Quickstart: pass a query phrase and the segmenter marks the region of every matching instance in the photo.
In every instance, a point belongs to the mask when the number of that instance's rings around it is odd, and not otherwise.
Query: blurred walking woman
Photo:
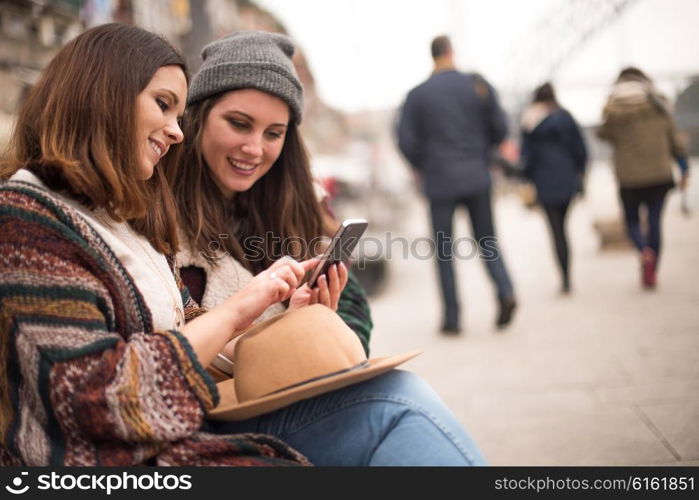
[[[0,452],[1,465],[256,465],[307,464],[307,460],[277,439],[261,435],[212,436],[200,431],[205,411],[217,404],[217,389],[204,368],[230,339],[270,305],[286,298],[287,285],[283,280],[257,279],[218,308],[202,315],[172,273],[166,256],[177,251],[174,201],[161,173],[165,163],[175,160],[183,136],[179,124],[187,96],[187,79],[184,61],[164,39],[131,25],[109,24],[86,31],[64,47],[50,63],[18,112],[8,163],[3,165],[0,192]]]
[[[532,104],[524,112],[522,118],[522,153],[526,177],[530,178],[536,187],[537,197],[546,214],[554,244],[562,281],[562,293],[570,292],[570,250],[566,230],[566,219],[571,201],[575,194],[582,189],[583,176],[587,159],[587,150],[579,127],[569,112],[560,107],[556,99],[553,85],[546,83],[535,90]]]
[[[662,211],[667,193],[674,185],[672,164],[677,162],[681,170],[680,189],[686,189],[688,174],[686,145],[681,141],[665,97],[658,93],[649,77],[637,68],[630,67],[621,70],[603,111],[603,122],[598,132],[599,137],[610,142],[613,148],[613,158],[628,234],[641,256],[641,283],[646,288],[653,288],[656,284],[656,274],[660,257],[662,229],[661,224]],[[639,211],[643,205],[647,214],[647,228],[642,228]]]

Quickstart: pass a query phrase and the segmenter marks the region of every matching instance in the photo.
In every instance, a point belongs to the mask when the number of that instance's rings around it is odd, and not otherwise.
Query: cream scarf
[[[214,265],[209,264],[200,253],[194,253],[183,243],[183,249],[177,254],[176,261],[178,268],[193,266],[202,268],[206,275],[206,287],[200,305],[207,309],[212,309],[247,285],[254,278],[253,274],[227,253],[219,258]],[[269,307],[254,323],[263,321],[286,311],[286,309],[280,302]],[[185,242],[186,238],[180,232],[180,241]]]

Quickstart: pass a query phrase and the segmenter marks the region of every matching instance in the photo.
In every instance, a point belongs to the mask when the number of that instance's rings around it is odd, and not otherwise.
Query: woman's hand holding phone
[[[295,291],[307,272],[317,266],[319,260],[315,258],[299,262],[288,256],[277,261],[267,269],[256,276],[244,287],[216,308],[222,307],[235,315],[235,331],[239,332],[250,326],[268,307],[276,303],[289,299]]]
[[[348,270],[345,264],[341,262],[331,266],[327,272],[327,276],[321,276],[317,281],[317,286],[311,289],[307,283],[296,290],[292,295],[289,306],[289,310],[319,303],[335,311],[337,310],[340,296],[346,285],[348,280]]]
[[[346,219],[340,226],[332,238],[328,247],[318,259],[318,264],[309,277],[308,281],[296,291],[292,295],[289,307],[291,309],[319,303],[336,311],[338,307],[339,298],[348,280],[348,270],[343,261],[350,258],[352,252],[368,225],[367,221],[363,219]]]

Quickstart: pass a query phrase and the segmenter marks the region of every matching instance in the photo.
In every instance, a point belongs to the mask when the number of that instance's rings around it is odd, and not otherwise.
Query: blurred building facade
[[[687,88],[679,94],[676,102],[675,113],[679,127],[686,133],[689,141],[690,151],[690,156],[699,156],[699,75],[695,75]]]
[[[11,130],[12,116],[23,97],[39,76],[40,72],[61,46],[82,31],[83,27],[79,17],[79,2],[68,1],[41,2],[25,0],[5,0],[0,5],[0,146],[3,149]]]
[[[62,46],[81,32],[91,27],[114,21],[135,24],[164,36],[184,54],[192,73],[200,66],[200,52],[204,45],[235,30],[264,30],[287,34],[285,27],[276,17],[249,0],[4,0],[0,5],[0,120],[0,151],[4,151],[11,132],[13,115],[26,92],[33,85],[41,71]],[[301,47],[298,47],[294,62],[305,89],[306,105],[303,129],[311,150],[322,153],[340,149],[347,143],[348,130],[344,116],[321,101],[317,94],[313,74]]]

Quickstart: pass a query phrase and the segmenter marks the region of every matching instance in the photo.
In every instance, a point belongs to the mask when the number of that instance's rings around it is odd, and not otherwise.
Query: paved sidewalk
[[[699,210],[699,185],[692,186],[691,197],[695,212],[691,218],[681,216],[678,193],[670,197],[665,217],[665,247],[657,291],[649,292],[640,290],[637,256],[631,251],[600,252],[592,224],[599,215],[613,216],[618,210],[611,174],[605,167],[592,170],[586,198],[574,206],[569,223],[574,288],[572,296],[560,296],[551,243],[541,212],[525,209],[513,194],[498,198],[496,213],[500,241],[517,290],[520,306],[513,325],[502,334],[493,327],[496,310],[494,291],[479,260],[459,261],[457,267],[465,331],[458,338],[439,335],[440,308],[434,261],[395,258],[390,261],[390,281],[382,294],[372,299],[375,326],[371,355],[392,354],[421,347],[426,352],[404,366],[426,378],[474,436],[490,462],[495,465],[699,465]],[[429,235],[424,201],[416,201],[408,219],[413,222],[401,235],[411,240]],[[465,216],[461,212],[456,228],[456,237],[469,235]]]

